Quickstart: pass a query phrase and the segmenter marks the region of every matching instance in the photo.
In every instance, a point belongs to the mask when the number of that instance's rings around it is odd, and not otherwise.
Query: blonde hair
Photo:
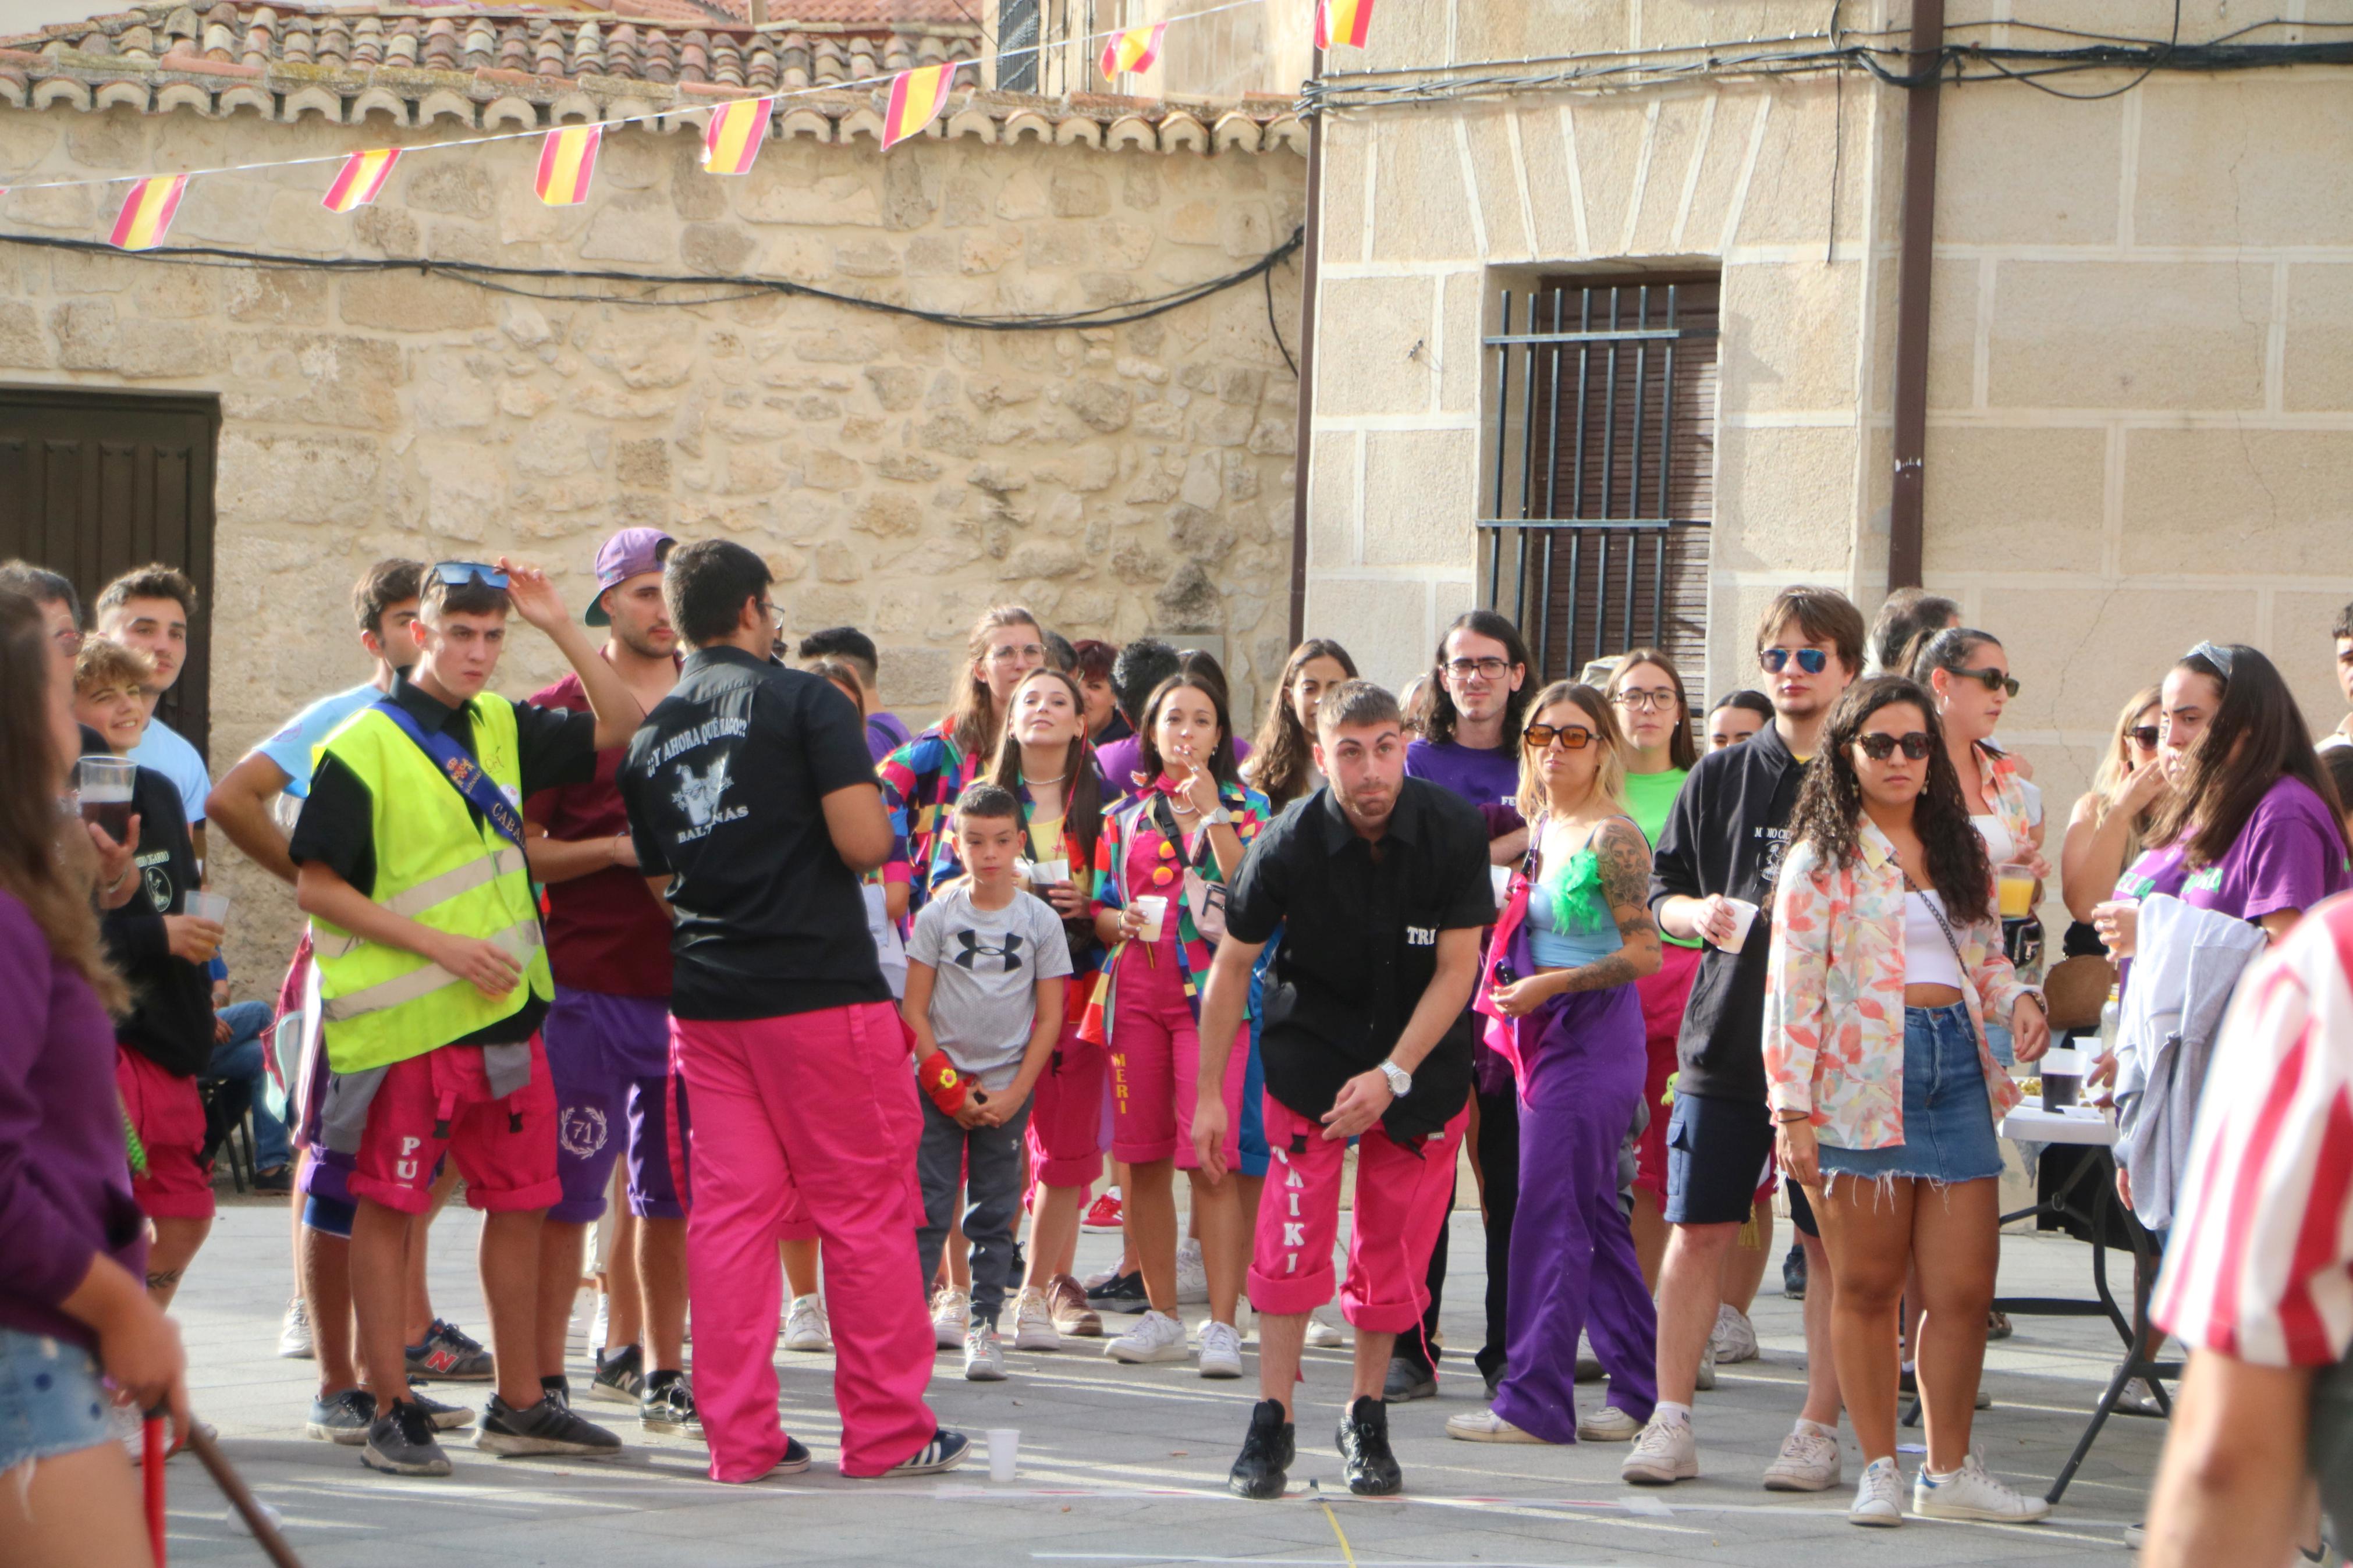
[[[1609,700],[1596,687],[1563,679],[1547,686],[1526,705],[1520,728],[1520,775],[1514,804],[1532,829],[1537,829],[1551,812],[1539,757],[1530,752],[1525,742],[1527,728],[1540,721],[1543,712],[1565,702],[1584,710],[1595,732],[1594,744],[1603,749],[1594,785],[1595,796],[1619,814],[1626,811],[1626,773],[1623,738]]]
[[[2132,744],[2127,734],[2142,713],[2162,705],[2162,686],[2152,684],[2137,692],[2118,712],[2108,747],[2092,779],[2093,805],[2092,825],[2095,827],[2105,819],[2114,791],[2132,770]],[[2128,868],[2140,854],[2154,812],[2144,811],[2131,826],[2122,864]],[[2147,765],[2157,765],[2153,757]]]
[[[73,679],[78,696],[111,685],[127,685],[138,689],[153,679],[153,659],[144,652],[97,635],[85,638],[76,657]]]

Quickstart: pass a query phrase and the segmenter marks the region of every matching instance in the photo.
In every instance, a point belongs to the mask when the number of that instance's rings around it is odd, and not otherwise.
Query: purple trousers
[[[1522,1086],[1519,1189],[1509,1248],[1507,1365],[1493,1406],[1505,1420],[1550,1443],[1576,1441],[1575,1363],[1580,1331],[1586,1332],[1610,1381],[1606,1402],[1645,1422],[1655,1405],[1655,1311],[1639,1268],[1628,1219],[1618,1203],[1619,1154],[1643,1088],[1646,1060],[1643,1017],[1633,985],[1557,997],[1520,1023],[1526,1077]]]

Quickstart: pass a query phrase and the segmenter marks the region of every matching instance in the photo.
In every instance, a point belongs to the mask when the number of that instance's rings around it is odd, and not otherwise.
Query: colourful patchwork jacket
[[[1792,841],[1780,866],[1773,910],[1762,1033],[1764,1064],[1772,1111],[1807,1110],[1821,1142],[1846,1149],[1881,1149],[1904,1142],[1903,1102],[1905,956],[1904,875],[1889,838],[1866,818],[1860,828],[1858,857],[1851,867],[1825,865],[1809,841]],[[1996,1121],[2019,1102],[2022,1092],[1993,1058],[1984,1037],[1987,1017],[2006,1022],[2020,997],[2039,994],[2020,980],[2003,952],[2000,924],[1989,907],[1986,919],[1956,927],[1967,1003]]]
[[[930,875],[914,876],[914,868],[931,870],[944,833],[944,818],[962,792],[982,771],[982,758],[965,756],[936,722],[884,758],[876,770],[894,837],[892,858],[884,868],[885,880],[911,882],[909,919],[924,905],[933,886]]]
[[[1073,997],[1092,996],[1092,980],[1104,963],[1104,949],[1092,931],[1095,884],[1092,858],[1082,864],[1079,857],[1071,854],[1071,878],[1089,895],[1086,916],[1082,922],[1066,922],[1066,931],[1071,933],[1071,951],[1073,982],[1088,982],[1082,994],[1074,990]],[[935,833],[934,856],[922,880],[927,896],[965,873],[953,833],[943,830]],[[1034,815],[1035,802],[1026,783],[1018,789],[1025,836]],[[1112,802],[1104,801],[1103,822],[1108,823]],[[1072,847],[1066,830],[1062,846],[1067,855]],[[1092,748],[1086,752],[1089,768],[1094,766]],[[1074,1021],[1078,1016],[1075,1006],[1070,1016]]]
[[[1124,884],[1124,869],[1132,845],[1141,842],[1155,845],[1160,860],[1150,891],[1167,897],[1178,922],[1176,953],[1188,1005],[1198,1022],[1200,989],[1215,951],[1198,932],[1183,895],[1183,868],[1191,863],[1207,881],[1222,885],[1224,878],[1206,841],[1206,827],[1179,844],[1162,830],[1153,804],[1166,797],[1171,784],[1165,774],[1153,784],[1106,812],[1095,850],[1095,901],[1101,909],[1121,910],[1142,889],[1129,890]],[[1081,1038],[1111,1045],[1117,971],[1130,943],[1124,940],[1112,949],[1080,1029]],[[1270,814],[1265,795],[1243,785],[1221,785],[1220,798],[1245,848],[1256,838]]]

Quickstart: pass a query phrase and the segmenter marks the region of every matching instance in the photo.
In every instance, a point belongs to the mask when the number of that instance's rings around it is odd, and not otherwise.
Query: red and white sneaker
[[[1120,1189],[1115,1185],[1106,1189],[1083,1214],[1082,1222],[1082,1229],[1093,1232],[1117,1232],[1124,1228],[1124,1214]]]

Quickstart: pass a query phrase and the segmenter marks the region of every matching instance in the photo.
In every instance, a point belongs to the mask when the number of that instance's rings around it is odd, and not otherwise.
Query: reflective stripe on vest
[[[413,919],[452,898],[512,872],[528,870],[526,860],[520,849],[509,845],[378,903],[390,912]],[[363,938],[324,931],[313,924],[313,951],[324,958],[344,957],[363,946]]]
[[[445,986],[472,984],[438,965],[430,963],[424,967],[322,1004],[322,1017],[329,1023],[341,1023],[417,999]],[[542,932],[535,918],[507,928],[488,939],[522,966],[528,963],[534,950],[542,945]]]

